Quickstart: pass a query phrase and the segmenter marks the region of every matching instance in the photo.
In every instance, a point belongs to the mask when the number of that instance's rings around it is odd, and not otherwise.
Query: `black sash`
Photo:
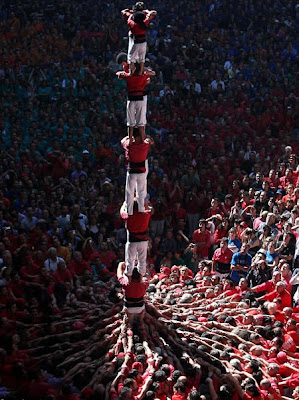
[[[146,42],[146,38],[144,34],[140,34],[142,35],[134,35],[134,43],[142,43]]]
[[[128,165],[130,169],[131,168],[136,168],[145,167],[145,161],[139,162],[134,162],[130,161]]]
[[[135,233],[132,233],[128,231],[128,242],[134,243],[135,242],[140,242],[147,241],[147,239],[141,238],[137,237],[141,235],[146,235],[147,233],[147,231]]]

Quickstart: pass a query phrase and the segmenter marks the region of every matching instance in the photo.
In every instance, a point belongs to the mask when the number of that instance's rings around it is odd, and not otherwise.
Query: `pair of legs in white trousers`
[[[127,206],[127,211],[128,215],[133,215],[134,195],[136,190],[136,197],[138,205],[138,212],[145,212],[145,200],[147,193],[147,182],[148,164],[148,160],[146,160],[145,163],[146,172],[144,173],[136,174],[127,172],[126,184],[125,193],[125,199]]]
[[[140,275],[144,276],[146,272],[146,264],[148,244],[148,241],[142,241],[140,242],[127,242],[125,248],[125,254],[126,268],[125,272],[127,276],[131,276],[134,268],[135,264],[136,256],[138,261],[137,268]]]
[[[134,39],[130,34],[129,36],[128,51],[127,60],[129,64],[138,62],[139,63],[144,63],[145,61],[146,54],[147,44],[146,42],[140,43],[135,43]]]
[[[147,95],[143,96],[143,100],[127,100],[127,126],[131,126],[136,127],[145,126],[147,121],[146,119],[147,107]]]

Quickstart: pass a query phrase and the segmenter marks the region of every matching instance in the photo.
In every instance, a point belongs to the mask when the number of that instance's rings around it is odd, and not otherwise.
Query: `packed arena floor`
[[[249,0],[153,1],[149,4],[129,4],[124,1],[4,1],[0,5],[0,236],[0,399],[13,400],[275,400],[299,399],[299,201],[298,148],[299,120],[299,4],[293,0]],[[142,146],[143,160],[132,158],[132,145]],[[133,79],[143,82],[142,91],[132,88]],[[140,107],[139,123],[135,114],[130,107]]]

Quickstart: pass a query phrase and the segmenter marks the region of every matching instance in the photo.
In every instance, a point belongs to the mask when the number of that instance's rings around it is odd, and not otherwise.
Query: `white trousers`
[[[147,44],[146,42],[140,43],[136,43],[135,44],[134,39],[129,33],[128,50],[127,60],[129,64],[139,62],[137,63],[145,62]]]
[[[125,195],[125,199],[127,206],[127,211],[128,215],[133,215],[134,194],[136,190],[136,195],[138,206],[138,212],[145,212],[145,200],[147,193],[147,172],[138,174],[133,174],[135,173],[130,174],[127,172],[126,182]],[[147,159],[146,161],[146,167],[147,165]]]
[[[147,96],[143,96],[143,100],[138,101],[136,100],[127,100],[127,126],[135,126],[133,127],[145,126],[147,121],[146,119],[147,105]]]
[[[127,242],[125,248],[125,255],[126,269],[125,271],[126,275],[131,276],[134,268],[135,267],[135,263],[136,257],[138,262],[137,267],[139,273],[144,276],[146,272],[146,264],[148,244],[148,241],[143,241],[139,242]]]

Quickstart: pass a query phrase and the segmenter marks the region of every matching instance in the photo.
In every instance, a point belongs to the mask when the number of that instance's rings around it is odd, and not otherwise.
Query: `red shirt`
[[[51,387],[48,383],[44,382],[32,382],[29,387],[29,395],[30,399],[34,399],[39,400],[39,399],[47,396],[48,395],[55,395],[55,390],[51,388]]]
[[[130,144],[130,140],[129,137],[124,137],[121,142],[122,146],[125,150],[125,156],[128,163],[141,163],[146,161],[145,160],[147,159],[149,147],[151,146],[151,143],[146,139],[141,143],[131,142]],[[137,168],[145,172],[146,170],[145,166],[144,166]],[[132,169],[132,166],[129,164],[127,169]]]
[[[137,35],[145,35],[146,31],[146,29],[142,28],[138,23],[134,22],[132,17],[128,19],[128,26],[134,36]],[[147,16],[143,21],[145,25],[148,26],[149,22],[149,18]]]
[[[295,352],[297,348],[297,347],[292,337],[292,336],[287,333],[283,335],[283,340],[284,342],[282,346],[283,349],[291,352]]]
[[[135,238],[139,239],[139,241],[146,240],[147,240],[147,234],[146,232],[148,228],[150,220],[151,215],[151,211],[146,210],[144,213],[142,213],[134,211],[133,215],[129,215],[126,224],[127,229],[131,235]]]
[[[219,248],[215,250],[212,260],[215,261],[217,261],[226,264],[230,263],[233,255],[233,252],[229,249],[227,249],[224,251],[223,252],[221,248]]]
[[[269,280],[257,286],[257,293],[264,292],[270,293],[271,292],[275,290],[275,286],[276,284],[271,280]]]
[[[206,257],[208,256],[208,252],[210,245],[210,234],[208,231],[202,232],[201,233],[199,229],[193,232],[192,241],[195,243],[205,242],[204,246],[198,247],[198,254],[202,257]]]
[[[7,286],[8,291],[12,292],[14,295],[14,296],[18,298],[23,297],[23,292],[25,285],[26,287],[28,283],[27,282],[23,280],[19,280],[18,282],[13,282],[11,281]]]
[[[70,282],[72,279],[72,275],[69,269],[64,269],[63,271],[58,271],[57,269],[53,275],[53,276],[56,281],[56,282],[60,283],[64,284],[62,283]]]
[[[188,398],[184,395],[182,395],[177,393],[177,394],[172,395],[171,399],[174,400],[185,400]]]
[[[214,236],[214,240],[215,244],[219,245],[222,238],[227,236],[228,232],[226,229],[221,229],[217,228],[215,231]]]
[[[115,261],[117,257],[116,257],[115,253],[109,250],[107,252],[103,253],[104,252],[99,252],[99,254],[98,254],[101,260],[102,264],[103,264],[109,269],[113,268],[112,267],[113,262]]]
[[[280,298],[282,302],[280,307],[278,308],[282,311],[284,307],[291,307],[292,303],[292,299],[290,293],[286,290],[285,290],[280,294],[275,290],[268,294],[267,294],[264,296],[263,297],[264,300],[268,300],[272,301],[276,298],[278,297]]]
[[[146,292],[147,285],[143,282],[140,282],[132,281],[129,285],[125,286],[123,286],[123,290],[126,298],[140,298],[144,296]]]
[[[145,74],[143,75],[129,75],[129,73],[122,73],[121,77],[126,80],[127,84],[127,89],[129,101],[130,100],[142,101],[143,99],[145,86],[148,84],[148,80],[149,76]]]
[[[298,345],[299,347],[299,335],[297,331],[289,331],[287,332],[289,336],[291,336],[293,340],[297,347]]]
[[[37,264],[33,263],[32,265],[26,265],[22,266],[20,270],[20,274],[23,279],[29,279],[28,276],[28,275],[33,276],[38,275],[39,271],[39,267],[40,268]]]
[[[74,260],[70,262],[69,266],[70,272],[71,270],[72,275],[76,275],[80,276],[83,275],[85,270],[90,270],[88,271],[92,272],[92,270],[90,266],[87,262],[83,260],[79,263]]]
[[[260,396],[256,397],[254,397],[246,393],[245,392],[243,399],[244,400],[264,400],[266,399],[264,395],[261,393],[260,392]]]
[[[293,388],[294,388],[299,385],[299,373],[293,373],[286,381],[288,387]]]

